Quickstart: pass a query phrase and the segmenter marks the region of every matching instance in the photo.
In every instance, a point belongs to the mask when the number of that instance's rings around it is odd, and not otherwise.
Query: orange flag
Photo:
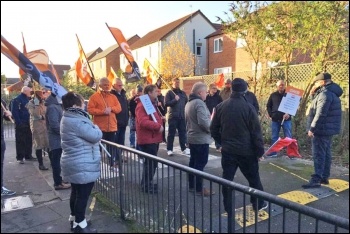
[[[152,84],[153,82],[152,76],[151,74],[152,72],[150,64],[148,60],[146,58],[144,61],[143,68],[145,72],[146,70],[146,78],[147,84]]]
[[[106,25],[117,42],[122,51],[132,68],[132,72],[130,73],[126,72],[122,74],[126,77],[126,82],[129,83],[138,81],[142,78],[141,77],[138,65],[134,59],[130,47],[120,29],[112,27],[109,27],[106,22]]]
[[[77,76],[81,79],[83,83],[90,87],[93,87],[94,83],[95,83],[93,78],[88,71],[88,62],[86,58],[85,54],[78,38],[78,36],[77,35],[79,52],[79,57],[75,64],[75,68]]]
[[[216,84],[218,88],[222,88],[224,85],[224,74],[222,73],[220,74],[219,74],[215,82],[215,84]]]
[[[110,83],[110,87],[111,87],[114,79],[118,77],[113,68],[111,67],[110,71],[107,77]]]

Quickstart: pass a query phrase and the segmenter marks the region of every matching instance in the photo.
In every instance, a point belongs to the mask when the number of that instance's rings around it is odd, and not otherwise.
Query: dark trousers
[[[15,132],[16,152],[16,159],[19,160],[28,159],[32,157],[32,133],[29,125],[22,125],[18,126],[15,126]]]
[[[145,160],[143,164],[143,171],[141,183],[141,187],[146,190],[149,188],[152,188],[152,181],[156,170],[158,165],[158,162],[154,160],[148,159],[150,158],[145,157]],[[157,143],[153,143],[155,144],[150,144],[138,145],[138,146],[142,152],[148,153],[156,156],[159,148],[159,144]]]
[[[36,149],[35,154],[36,152],[37,161],[38,159],[39,166],[42,165],[43,165],[43,149]]]
[[[106,147],[108,151],[111,156],[110,161],[110,166],[114,166],[114,164],[116,160],[117,155],[116,148],[109,145],[106,146]],[[116,132],[102,132],[103,134],[102,139],[107,140],[105,141],[115,142],[115,138]]]
[[[167,122],[163,121],[163,125],[164,131],[162,133],[163,142],[167,142],[165,134],[166,123]]]
[[[314,166],[314,173],[312,176],[312,181],[314,182],[318,182],[318,183],[323,179],[327,179],[330,177],[330,173],[332,160],[331,150],[332,140],[332,136],[314,136],[312,139],[312,150]]]
[[[82,184],[77,184],[71,183],[70,207],[72,216],[75,216],[75,223],[79,223],[85,219],[85,213],[87,205],[87,203],[93,187],[94,186],[94,182],[90,182],[92,183]]]
[[[189,168],[190,167],[203,172],[204,168],[208,161],[209,151],[209,144],[189,144],[190,152]],[[201,192],[203,187],[203,181],[202,177],[198,176],[194,176],[194,175],[190,173],[188,177],[189,179],[189,188],[192,188],[191,189],[195,187],[197,192]]]
[[[176,128],[178,130],[178,134],[180,146],[182,151],[184,151],[186,148],[187,139],[186,130],[186,126],[185,119],[172,118],[168,120],[169,129],[168,127],[167,147],[167,150],[169,150],[173,151],[173,144],[176,132]]]
[[[4,156],[6,148],[6,146],[5,142],[3,138],[1,138],[1,187],[3,187],[3,170],[4,160]]]
[[[122,145],[125,145],[125,139],[126,127],[122,127],[118,126],[118,129],[115,135],[115,143]],[[121,156],[121,150],[118,150],[116,156],[116,161],[120,160],[119,159],[120,154]]]
[[[51,163],[53,178],[54,182],[54,186],[57,186],[61,184],[62,182],[61,172],[61,168],[60,161],[62,152],[62,148],[58,148],[60,149],[55,149],[50,151],[49,154],[50,161]]]
[[[240,168],[242,173],[248,181],[250,187],[263,191],[263,187],[260,179],[259,170],[258,158],[256,156],[252,155],[247,156],[243,156],[222,152],[222,158],[221,162],[223,170],[223,178],[232,181],[238,168]],[[232,196],[232,191],[227,187],[223,186],[222,190],[224,206],[226,212],[232,212]],[[254,207],[255,207],[257,203],[257,199],[255,197],[251,196],[250,200]],[[259,204],[262,205],[264,201],[261,199],[258,200]]]

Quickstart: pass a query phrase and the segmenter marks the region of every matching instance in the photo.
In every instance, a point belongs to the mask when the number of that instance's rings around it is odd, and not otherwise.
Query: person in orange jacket
[[[89,114],[93,116],[93,123],[97,125],[101,130],[103,134],[102,139],[112,142],[114,142],[117,129],[117,123],[116,114],[121,113],[121,106],[116,96],[110,93],[109,90],[110,85],[108,78],[104,77],[99,80],[99,87],[98,91],[91,96],[89,100],[87,109]],[[116,151],[109,150],[109,152],[114,152],[110,161],[111,170],[114,170],[116,167],[115,161],[116,155],[115,156]]]

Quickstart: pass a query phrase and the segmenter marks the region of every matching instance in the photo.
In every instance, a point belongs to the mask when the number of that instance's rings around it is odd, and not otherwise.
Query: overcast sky
[[[26,2],[16,1],[18,2],[1,1],[1,35],[5,37],[8,41],[21,51],[23,47],[21,32],[23,32],[26,45],[28,52],[37,49],[43,49],[47,51],[51,61],[55,64],[68,64],[73,66],[78,57],[78,49],[76,35],[77,34],[86,54],[100,46],[103,50],[116,43],[105,23],[112,27],[119,28],[123,33],[126,39],[136,34],[143,37],[146,33],[200,9],[204,15],[213,23],[218,23],[216,16],[228,19],[224,12],[228,12],[231,1],[179,1],[167,2],[169,1],[155,2],[151,1],[145,2],[135,2],[115,1],[111,2],[99,1],[81,2],[71,1],[67,2],[45,1],[41,2],[33,1]],[[1,74],[5,74],[8,77],[19,77],[18,70],[18,66],[1,54]]]

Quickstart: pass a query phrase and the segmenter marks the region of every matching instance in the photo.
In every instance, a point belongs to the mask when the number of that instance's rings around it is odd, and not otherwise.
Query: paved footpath
[[[28,161],[23,164],[17,164],[16,159],[15,142],[14,138],[6,138],[6,146],[4,166],[4,186],[17,192],[15,196],[1,198],[1,233],[70,233],[70,228],[68,219],[70,212],[69,203],[70,189],[56,191],[53,187],[52,170],[44,171],[38,170],[38,161]],[[116,214],[97,199],[91,195],[86,214],[88,220],[91,220],[91,226],[96,229],[101,233],[130,233],[131,227]],[[51,167],[47,155],[44,160],[46,167]]]

